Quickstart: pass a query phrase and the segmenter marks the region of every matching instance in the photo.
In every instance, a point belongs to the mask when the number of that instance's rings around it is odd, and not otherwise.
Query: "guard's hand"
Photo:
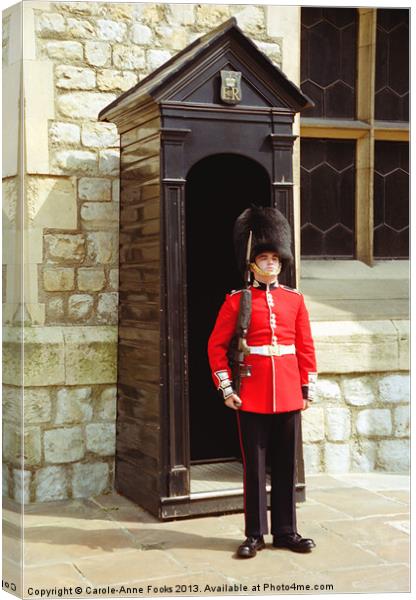
[[[225,405],[230,408],[234,410],[237,410],[242,406],[242,402],[238,395],[234,394],[231,394],[225,401]]]
[[[310,404],[311,403],[307,400],[304,400],[303,402],[304,404],[302,410],[305,410],[309,408]]]

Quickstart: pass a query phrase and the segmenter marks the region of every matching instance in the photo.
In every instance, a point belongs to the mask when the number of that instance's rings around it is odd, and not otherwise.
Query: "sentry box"
[[[233,255],[232,230],[236,217],[252,203],[280,208],[294,228],[292,159],[294,137],[292,129],[295,114],[313,103],[240,30],[234,17],[216,29],[198,39],[100,112],[100,120],[117,123],[121,141],[120,198],[118,396],[115,489],[161,519],[243,510],[242,472],[235,417],[220,401],[211,379],[206,352],[207,340],[226,292],[242,286]],[[305,499],[302,446],[298,448],[297,500]],[[295,287],[294,266],[282,282]]]

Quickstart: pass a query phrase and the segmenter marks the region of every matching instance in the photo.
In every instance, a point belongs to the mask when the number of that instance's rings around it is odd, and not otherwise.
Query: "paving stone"
[[[372,515],[386,515],[395,514],[401,511],[398,503],[366,490],[356,487],[345,486],[346,487],[309,490],[309,497],[315,501],[333,507],[352,517],[358,518],[363,517],[369,517]]]

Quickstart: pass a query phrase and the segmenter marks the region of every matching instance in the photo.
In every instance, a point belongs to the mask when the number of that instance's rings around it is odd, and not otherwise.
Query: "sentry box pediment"
[[[294,138],[292,127],[295,114],[312,103],[244,34],[233,18],[197,40],[105,108],[98,118],[116,123],[120,134],[119,334],[116,463],[115,488],[162,519],[243,509],[242,477],[232,478],[239,466],[240,454],[234,415],[221,404],[209,375],[205,344],[226,291],[242,285],[233,257],[232,227],[236,217],[252,203],[277,206],[293,226],[292,157]],[[298,493],[301,498],[304,487],[301,449],[298,454]],[[295,285],[294,267],[283,282]]]

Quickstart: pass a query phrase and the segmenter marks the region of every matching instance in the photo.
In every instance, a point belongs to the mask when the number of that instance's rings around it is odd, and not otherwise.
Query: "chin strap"
[[[265,271],[258,267],[256,263],[252,262],[251,264],[250,262],[250,267],[253,272],[259,275],[269,277],[274,276],[279,274],[281,270],[281,265],[272,273],[268,271]]]

